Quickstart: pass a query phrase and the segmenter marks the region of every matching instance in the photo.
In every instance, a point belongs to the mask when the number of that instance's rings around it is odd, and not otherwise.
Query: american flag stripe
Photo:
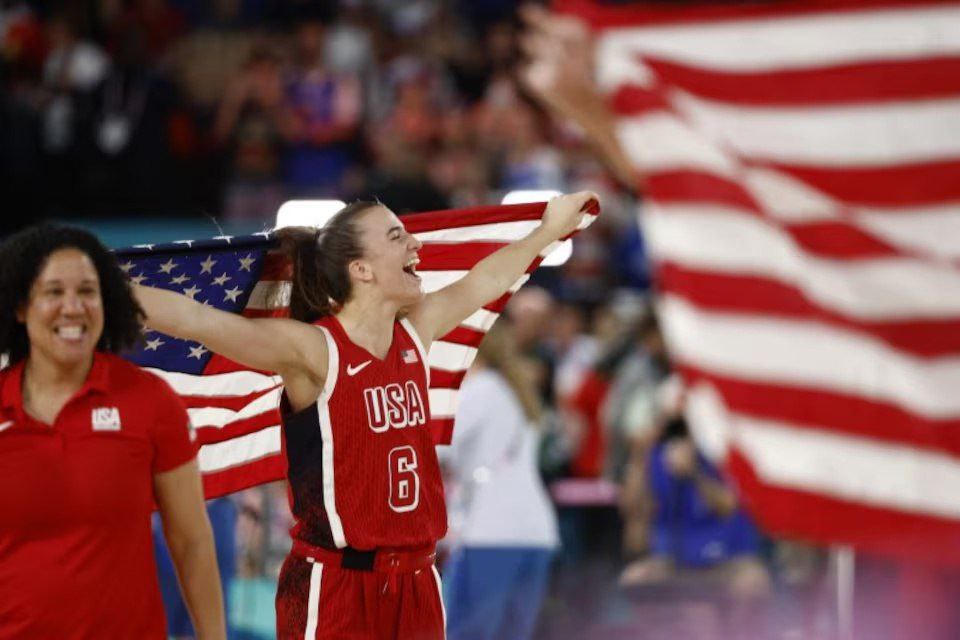
[[[728,232],[736,232],[738,226],[748,233],[766,235],[765,243],[784,243],[797,246],[805,253],[814,258],[847,260],[913,257],[914,250],[896,247],[866,230],[863,225],[837,220],[815,219],[802,222],[776,222],[754,211],[698,202],[677,203],[658,204],[655,224],[668,227],[663,233],[669,233],[669,226],[681,224],[683,216],[700,215],[706,218],[717,218],[717,224],[729,227]]]
[[[750,506],[769,531],[825,542],[848,541],[867,547],[960,558],[960,512],[955,498],[960,478],[960,337],[960,306],[953,292],[960,290],[960,74],[960,2],[952,1],[841,0],[669,9],[638,3],[625,8],[573,0],[559,4],[588,18],[598,30],[597,74],[617,118],[617,134],[644,183],[649,201],[641,220],[658,269],[661,315],[669,349],[691,387],[688,415],[701,443],[717,456],[725,456]]]
[[[244,395],[261,391],[266,391],[279,384],[279,377],[266,375],[247,370],[213,375],[198,376],[146,367],[147,371],[162,376],[175,392],[183,396],[195,396],[228,397],[234,395]]]
[[[644,135],[663,135],[656,127],[666,128],[672,124],[694,126],[701,130],[716,132],[723,144],[734,153],[749,161],[800,165],[841,166],[851,165],[872,166],[936,161],[954,157],[960,152],[960,133],[954,125],[960,99],[948,98],[892,103],[841,105],[757,107],[728,104],[704,100],[675,89],[668,99],[682,114],[678,117],[664,115],[658,110],[651,110],[650,115],[659,114],[661,119],[653,121]],[[893,136],[897,138],[896,144],[890,144]],[[646,115],[646,111],[630,115]]]
[[[804,250],[803,246],[774,225],[724,210],[688,206],[666,213],[658,207],[652,207],[644,227],[653,247],[653,254],[660,259],[727,274],[757,275],[793,285],[813,302],[837,312],[870,319],[940,318],[960,312],[960,301],[942,293],[960,286],[960,272],[952,265],[903,257],[845,260],[840,256],[825,259]]]
[[[857,244],[852,248],[836,247],[848,254],[858,249],[865,255],[897,251],[907,254],[952,259],[960,258],[960,223],[953,214],[955,205],[939,203],[908,206],[872,206],[848,205],[842,210],[837,210],[835,202],[795,179],[768,170],[748,169],[741,173],[742,184],[731,179],[703,172],[685,171],[672,171],[655,174],[648,179],[649,188],[659,194],[658,205],[661,211],[675,205],[713,205],[760,217],[769,217],[781,223],[786,232],[795,234],[800,241],[810,236],[812,225],[830,225],[831,236],[840,233],[846,234],[845,240]],[[830,248],[808,243],[808,249],[829,255]]]
[[[205,354],[206,361],[200,373],[188,373],[175,367],[164,369],[152,364],[146,368],[165,379],[184,400],[201,446],[199,459],[208,498],[283,477],[286,473],[279,410],[282,390],[279,376],[253,371],[217,354]],[[233,272],[225,270],[256,258],[257,278],[249,283],[243,308],[234,310],[248,317],[285,317],[289,310],[291,266],[277,250],[268,234],[257,239],[229,239],[217,242],[202,241],[190,246],[141,248],[119,251],[131,275],[147,273],[156,280],[147,283],[179,290],[192,283],[227,277],[222,283],[195,295],[211,296],[220,305]],[[462,278],[475,263],[512,241],[527,235],[538,223],[544,207],[543,203],[414,214],[403,219],[408,229],[424,242],[419,269],[425,291],[430,293]],[[506,294],[471,315],[463,324],[433,344],[428,357],[431,379],[429,394],[433,421],[430,426],[439,442],[450,442],[457,390],[483,336],[501,312],[511,293]],[[181,257],[194,250],[193,270],[176,288],[169,283],[180,272],[168,265],[159,269],[157,265],[171,248]],[[509,291],[516,291],[530,276],[524,274]],[[596,208],[586,216],[585,226],[596,218]],[[166,347],[186,350],[170,338]],[[556,242],[540,254],[545,256],[560,244]],[[156,354],[143,352],[140,357],[151,359]],[[532,271],[541,263],[538,257],[528,271]],[[174,261],[186,265],[190,260],[178,258]],[[202,258],[213,262],[203,268]],[[139,267],[142,258],[152,261]],[[236,245],[236,256],[229,252]],[[181,362],[190,366],[189,357]]]
[[[884,505],[876,505],[853,496],[839,497],[813,488],[794,487],[769,481],[756,473],[749,459],[736,448],[730,451],[728,467],[737,479],[742,492],[750,497],[750,503],[755,513],[762,514],[765,525],[777,533],[791,533],[815,541],[855,541],[859,547],[878,552],[922,558],[941,564],[955,560],[959,552],[956,541],[956,517],[937,517],[914,511],[910,512]],[[797,527],[798,514],[802,515],[802,527]],[[870,469],[870,475],[875,475],[875,469]]]
[[[787,106],[855,103],[917,99],[931,99],[960,93],[960,57],[948,56],[927,59],[841,64],[812,70],[808,68],[750,72],[713,69],[708,70],[668,60],[659,60],[652,57],[643,58],[658,77],[666,79],[673,87],[702,99],[747,106]],[[783,92],[783,83],[791,85],[789,95]],[[625,87],[621,92],[629,92],[631,88]]]
[[[276,452],[276,446],[282,446],[282,441],[269,440],[261,451],[246,449],[247,457],[221,470],[213,470],[205,466],[203,457],[198,459],[203,479],[204,493],[208,498],[220,496],[260,484],[275,481],[284,478],[287,470],[285,456]],[[276,439],[281,439],[279,426],[272,432]],[[199,453],[204,454],[203,445]]]
[[[854,167],[844,170],[815,167],[802,167],[768,163],[761,167],[746,165],[737,168],[736,172],[730,169],[729,163],[719,151],[700,148],[696,157],[688,162],[681,158],[669,166],[656,164],[638,152],[635,157],[638,167],[652,166],[652,171],[644,171],[644,177],[651,191],[663,185],[666,197],[680,198],[684,193],[681,188],[689,184],[704,192],[701,197],[725,195],[728,199],[738,195],[738,189],[745,194],[744,185],[736,184],[735,177],[739,175],[752,179],[760,171],[776,172],[781,178],[792,178],[821,194],[850,206],[908,211],[918,208],[937,206],[960,199],[960,161],[947,161],[885,167]],[[673,149],[667,159],[677,157],[684,149]],[[663,149],[652,151],[662,157],[667,156]],[[620,128],[629,134],[630,125],[624,124]],[[734,181],[737,188],[723,184]],[[683,132],[678,143],[685,139]]]
[[[844,202],[872,206],[908,207],[925,204],[930,205],[960,200],[960,160],[948,159],[936,161],[876,167],[849,167],[839,171],[833,168],[804,166],[775,165],[771,167],[794,177],[830,196]]]
[[[209,427],[222,428],[227,425],[254,418],[276,407],[279,403],[282,392],[282,388],[277,388],[246,403],[241,409],[237,410],[221,407],[206,406],[197,408],[188,409],[188,413],[195,428]]]
[[[862,436],[892,443],[899,443],[937,451],[945,450],[955,454],[960,453],[960,438],[955,434],[960,421],[956,416],[939,419],[926,418],[889,403],[866,398],[859,395],[798,385],[784,385],[772,380],[768,383],[719,374],[683,364],[681,371],[692,386],[703,381],[705,387],[717,389],[730,412],[740,415],[757,416],[792,424],[797,428],[843,433],[853,436]]]
[[[917,514],[955,517],[960,515],[960,506],[954,497],[960,473],[954,453],[930,448],[906,448],[893,441],[866,439],[831,429],[798,428],[795,422],[730,412],[726,402],[706,386],[699,386],[690,394],[688,410],[695,426],[723,421],[735,424],[736,453],[754,469],[753,475],[773,484],[796,490],[814,491],[845,500],[860,500],[873,506],[883,506]],[[887,473],[877,476],[873,470],[879,467],[887,468]],[[700,434],[709,447],[711,432]]]
[[[960,518],[960,503],[956,499],[960,484],[960,471],[954,457],[938,452],[908,449],[830,432],[797,429],[789,424],[741,416],[736,418],[737,449],[766,482],[790,488],[820,492],[840,499],[853,500],[876,506],[933,516]],[[881,476],[872,475],[876,468],[885,468],[888,472]],[[726,419],[721,416],[704,416],[708,419]]]
[[[911,358],[854,331],[843,331],[805,321],[756,314],[726,313],[699,309],[680,297],[663,295],[659,309],[671,319],[667,326],[667,338],[673,348],[673,355],[682,361],[707,370],[737,377],[834,390],[878,401],[885,401],[922,416],[940,419],[960,414],[960,394],[954,393],[960,386],[960,357],[954,355],[932,359]],[[868,371],[883,371],[872,380],[863,378]],[[823,366],[830,361],[834,366]]]
[[[842,313],[814,303],[802,290],[773,279],[759,276],[721,273],[708,269],[698,269],[665,260],[658,265],[659,291],[685,299],[694,306],[726,313],[754,313],[821,323],[866,334],[906,354],[922,358],[929,358],[960,351],[960,320],[951,318],[920,319],[913,317],[900,320],[873,320]]]
[[[618,8],[587,0],[565,0],[557,5],[564,10],[580,14],[595,24],[609,29],[598,43],[598,54],[605,64],[596,66],[601,79],[608,87],[623,84],[626,79],[644,75],[627,56],[637,52],[646,57],[684,62],[704,69],[789,71],[806,68],[821,68],[844,63],[881,62],[927,58],[955,53],[960,47],[960,34],[950,27],[960,18],[960,11],[951,0],[797,0],[748,6],[694,5],[682,10],[640,2]]]
[[[803,173],[808,165],[819,165],[822,178],[842,181],[842,166],[851,164],[863,172],[875,169],[868,177],[880,175],[896,177],[900,168],[908,172],[917,164],[944,163],[955,176],[952,158],[960,153],[960,135],[953,132],[936,137],[924,129],[926,124],[936,124],[944,128],[953,124],[960,100],[944,101],[925,109],[917,108],[916,118],[906,118],[911,110],[892,111],[882,117],[868,117],[869,107],[847,118],[827,120],[823,115],[797,123],[797,135],[785,136],[774,133],[798,119],[786,112],[775,117],[761,116],[740,121],[733,115],[718,111],[690,111],[693,122],[657,111],[630,115],[640,119],[623,122],[618,128],[627,151],[640,169],[654,172],[663,169],[698,169],[731,176],[740,168],[727,150],[743,154],[745,162],[777,168],[786,173]],[[708,143],[695,131],[697,125],[728,131],[721,141],[724,149]],[[900,156],[889,148],[894,145],[888,132],[902,129],[904,138],[911,141]],[[857,135],[868,137],[873,142],[856,145]],[[649,145],[647,153],[639,145]]]
[[[896,201],[882,202],[876,197],[869,203],[850,202],[851,198],[841,199],[835,198],[804,180],[792,177],[780,170],[753,166],[743,166],[732,176],[693,170],[659,171],[649,177],[649,185],[657,190],[661,202],[703,202],[740,208],[787,221],[844,220],[870,221],[876,219],[888,219],[899,224],[922,223],[913,218],[943,218],[942,223],[949,221],[951,196],[909,204]],[[836,203],[842,201],[845,206],[841,211],[837,209]],[[893,178],[897,176],[888,174],[883,177]]]
[[[279,424],[275,421],[273,425],[250,433],[237,436],[228,441],[205,444],[201,447],[198,457],[200,467],[204,474],[212,472],[224,472],[231,469],[236,469],[252,461],[259,460],[276,455],[281,446],[281,436]]]

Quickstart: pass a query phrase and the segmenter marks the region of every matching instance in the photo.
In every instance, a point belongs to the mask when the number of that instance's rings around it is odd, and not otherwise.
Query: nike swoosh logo
[[[373,361],[369,360],[355,366],[349,364],[346,369],[348,376],[353,376],[369,365]]]
[[[1,432],[7,429],[14,424],[14,421],[6,421],[2,423],[0,423],[0,432]]]

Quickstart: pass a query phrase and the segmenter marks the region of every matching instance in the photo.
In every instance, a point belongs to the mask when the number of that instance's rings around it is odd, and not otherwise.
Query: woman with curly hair
[[[194,443],[185,408],[164,381],[115,355],[139,341],[143,314],[113,256],[93,235],[77,228],[42,224],[19,232],[0,245],[0,350],[9,360],[0,377],[0,638],[166,638],[166,629],[152,545],[151,514],[156,504],[199,638],[225,638],[225,623],[213,541],[204,506]]]

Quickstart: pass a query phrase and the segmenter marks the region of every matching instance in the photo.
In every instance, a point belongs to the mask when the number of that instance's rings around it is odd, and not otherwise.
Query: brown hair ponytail
[[[359,213],[380,205],[376,202],[360,201],[346,206],[331,218],[324,227],[318,229],[310,227],[286,227],[275,232],[281,243],[281,249],[292,262],[292,286],[290,298],[290,317],[307,322],[311,322],[334,313],[350,298],[352,291],[348,270],[350,262],[361,257],[363,253],[357,223]]]

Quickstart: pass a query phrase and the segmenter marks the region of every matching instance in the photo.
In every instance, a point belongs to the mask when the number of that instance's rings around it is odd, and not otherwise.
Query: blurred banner
[[[207,350],[203,345],[148,330],[141,347],[128,358],[162,377],[185,401],[200,444],[199,462],[208,499],[286,476],[286,464],[283,456],[280,421],[281,379],[273,373],[254,371]],[[251,317],[283,317],[288,315],[291,271],[289,261],[278,252],[272,232],[252,236],[140,246],[117,250],[121,266],[133,283],[176,291],[222,310]],[[545,203],[536,203],[433,212],[403,216],[405,228],[423,242],[417,271],[427,294],[462,278],[477,262],[514,240],[524,237],[539,224]],[[457,390],[481,340],[511,296],[530,276],[524,275],[505,296],[486,305],[432,345],[429,355],[431,427],[438,443],[451,442]],[[547,247],[527,271],[533,272],[545,257],[563,244],[558,241]],[[594,202],[580,227],[588,226],[600,211]]]
[[[960,270],[960,2],[843,0],[678,7],[639,3],[611,5],[572,0],[558,3],[560,10],[580,15],[596,29],[596,75],[616,116],[616,134],[643,182],[648,201],[642,221],[658,270],[661,313],[669,348],[690,387],[688,416],[704,448],[724,457],[752,510],[767,532],[825,543],[846,542],[871,550],[960,561]]]

